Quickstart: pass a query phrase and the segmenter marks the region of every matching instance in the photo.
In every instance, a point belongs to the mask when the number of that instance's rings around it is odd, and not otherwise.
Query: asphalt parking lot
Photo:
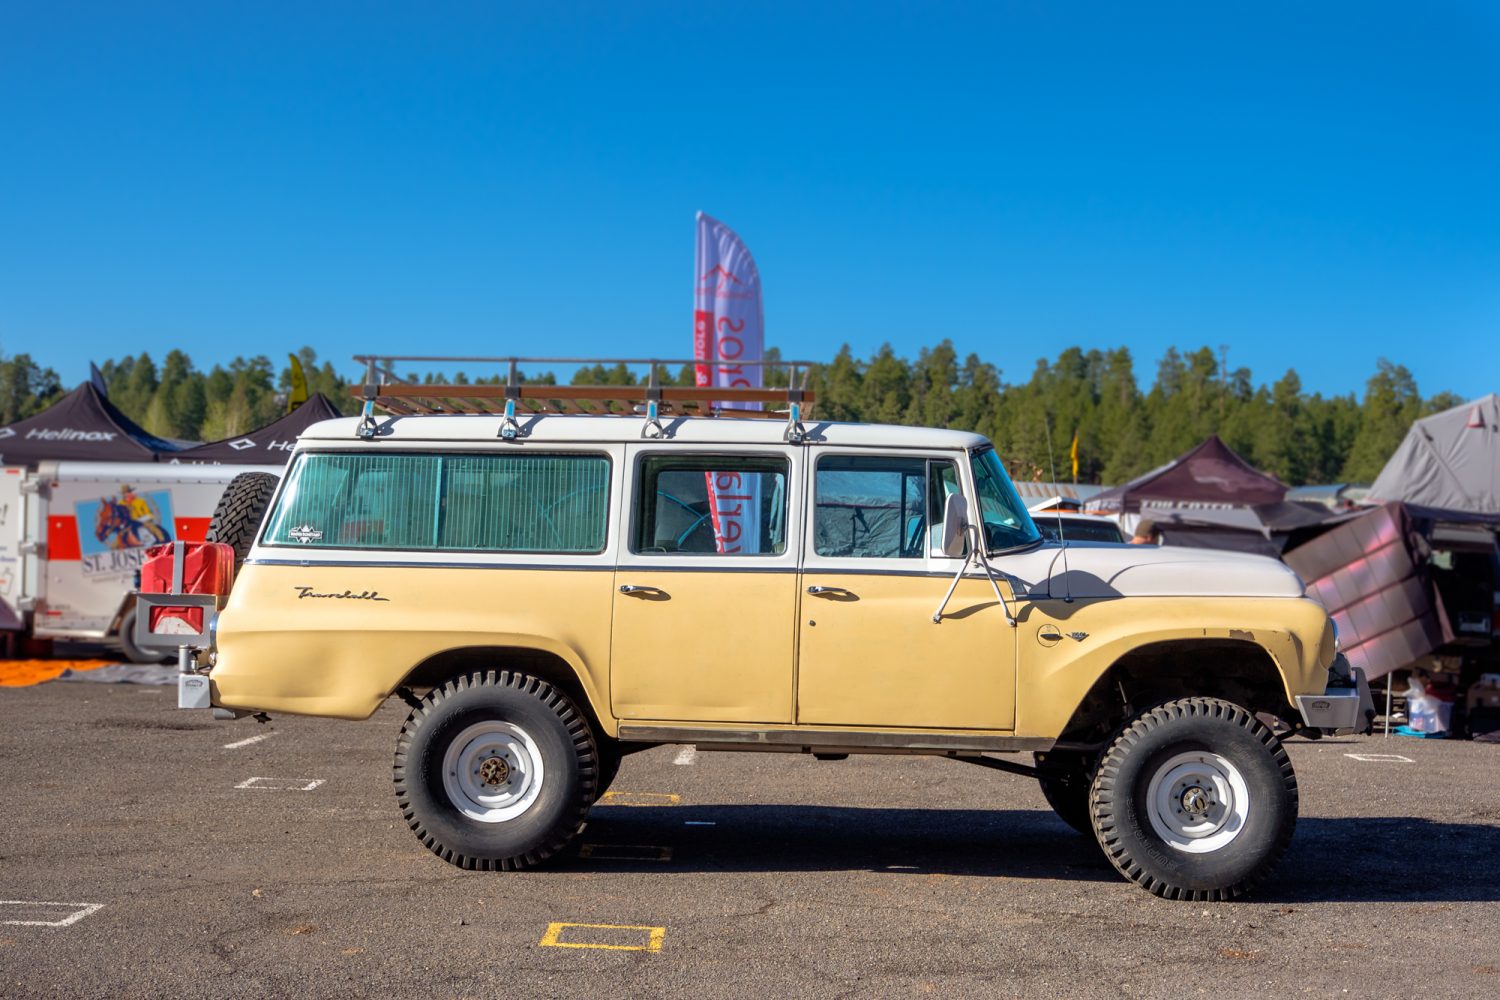
[[[0,995],[82,997],[300,995],[792,997],[891,996],[1497,996],[1500,982],[1500,746],[1373,738],[1288,743],[1301,779],[1302,817],[1290,852],[1274,879],[1249,901],[1230,904],[1165,903],[1120,880],[1093,845],[1052,816],[1033,781],[938,759],[869,756],[824,763],[803,756],[716,754],[665,746],[626,758],[609,801],[595,807],[577,855],[542,871],[507,874],[459,872],[421,848],[398,814],[389,781],[391,751],[405,708],[391,703],[366,724],[292,718],[224,723],[175,709],[173,688],[55,682],[0,692]]]

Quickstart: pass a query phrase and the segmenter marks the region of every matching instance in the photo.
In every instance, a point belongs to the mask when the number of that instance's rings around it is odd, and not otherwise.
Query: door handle
[[[657,587],[645,585],[639,585],[623,584],[618,587],[618,593],[643,597],[662,597],[666,596],[664,591]]]
[[[852,592],[844,588],[818,585],[813,585],[808,587],[806,592],[810,595],[817,596],[839,597],[840,596],[852,596]]]

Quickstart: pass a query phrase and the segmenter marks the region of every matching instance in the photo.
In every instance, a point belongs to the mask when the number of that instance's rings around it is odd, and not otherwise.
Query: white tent
[[[1402,443],[1382,470],[1364,501],[1368,503],[1399,501],[1414,505],[1488,515],[1500,515],[1500,396],[1491,394],[1414,422]]]

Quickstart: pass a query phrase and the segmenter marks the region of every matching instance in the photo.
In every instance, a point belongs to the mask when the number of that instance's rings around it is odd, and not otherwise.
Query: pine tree
[[[1343,467],[1343,479],[1348,482],[1372,482],[1404,437],[1411,424],[1422,412],[1422,404],[1414,378],[1404,366],[1395,365],[1382,357],[1377,364],[1377,372],[1367,383],[1365,397],[1360,412],[1360,424]]]

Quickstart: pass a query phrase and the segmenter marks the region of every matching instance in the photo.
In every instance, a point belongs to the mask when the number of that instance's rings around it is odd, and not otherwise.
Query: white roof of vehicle
[[[663,417],[661,423],[671,437],[662,440],[645,437],[645,419],[625,416],[547,415],[520,414],[517,419],[525,442],[563,443],[779,444],[783,443],[787,425],[782,419],[714,417]],[[820,445],[919,449],[964,449],[987,445],[987,438],[970,432],[903,426],[806,420],[803,425],[810,442]],[[444,414],[399,417],[377,416],[378,434],[374,441],[499,443],[503,417],[485,414]],[[299,447],[334,444],[368,448],[372,442],[357,438],[360,417],[322,421],[307,428],[299,438]]]

